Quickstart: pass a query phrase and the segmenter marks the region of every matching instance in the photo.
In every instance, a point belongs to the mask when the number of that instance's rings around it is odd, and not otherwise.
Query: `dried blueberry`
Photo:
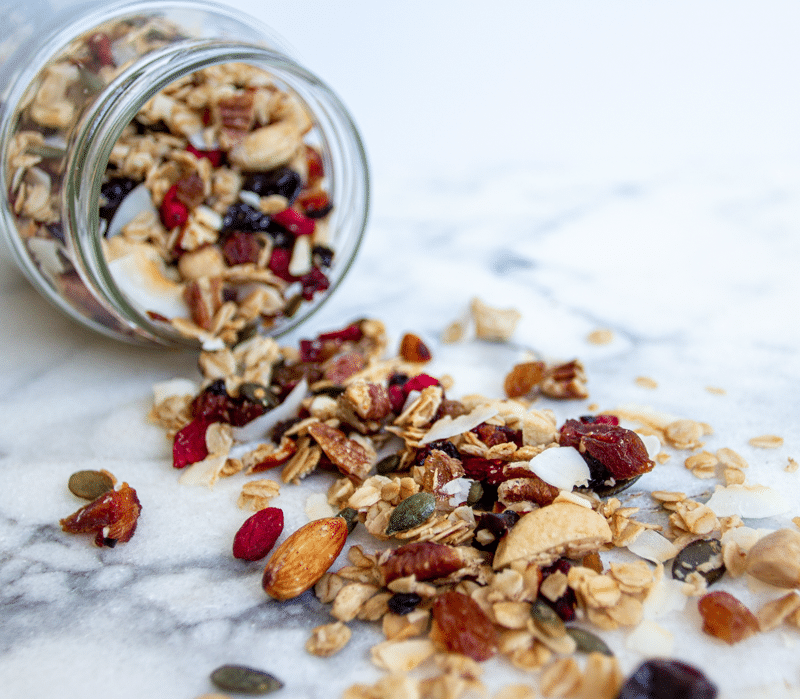
[[[226,231],[235,230],[247,232],[264,231],[268,230],[271,218],[253,207],[241,202],[230,206],[223,217],[222,232]]]
[[[674,660],[648,660],[641,664],[635,672],[623,685],[616,699],[716,699],[718,692],[716,686],[701,672],[688,664]]]
[[[101,192],[99,214],[100,218],[110,221],[116,211],[124,199],[132,190],[136,186],[137,182],[129,178],[123,177],[114,177],[101,186]]]
[[[400,615],[405,615],[411,613],[420,603],[422,599],[421,596],[415,593],[395,593],[388,601],[388,608],[394,613]]]
[[[260,196],[267,196],[277,194],[286,198],[290,204],[296,199],[303,187],[303,182],[299,173],[286,166],[266,172],[251,173],[245,177],[242,188],[254,192]]]
[[[320,268],[329,268],[333,261],[334,255],[334,251],[326,246],[316,245],[312,250],[312,257],[314,265]]]

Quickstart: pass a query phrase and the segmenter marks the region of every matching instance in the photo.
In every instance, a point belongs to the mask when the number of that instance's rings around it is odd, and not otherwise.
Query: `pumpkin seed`
[[[263,671],[239,665],[223,665],[212,672],[210,678],[213,684],[222,690],[254,695],[268,694],[283,688],[283,683],[272,675]]]
[[[566,628],[563,621],[552,607],[541,599],[537,599],[532,603],[531,610],[531,615],[535,625],[542,633],[551,638],[558,638],[564,636],[566,632]]]
[[[484,491],[482,485],[479,481],[474,481],[470,486],[467,498],[467,505],[472,506],[479,502],[483,496]]]
[[[109,474],[100,471],[92,470],[83,470],[72,474],[69,479],[68,484],[69,490],[75,495],[80,498],[92,501],[114,488],[114,482],[112,478]]]
[[[672,577],[677,580],[684,581],[693,573],[697,573],[703,577],[709,586],[721,577],[726,569],[723,560],[721,542],[717,539],[695,540],[682,549],[673,560],[672,569]]]
[[[399,454],[390,454],[379,461],[376,465],[376,472],[381,475],[384,475],[396,471],[400,464],[401,458]]]
[[[640,474],[627,479],[616,480],[613,484],[595,486],[590,489],[599,497],[609,497],[625,490],[632,486],[643,474]]]
[[[348,525],[348,533],[352,533],[358,522],[358,512],[356,509],[349,507],[345,507],[337,513],[336,517],[341,517],[347,521]]]
[[[435,498],[431,493],[420,492],[406,498],[397,505],[391,516],[385,534],[390,535],[411,529],[423,523],[433,514],[436,505]]]
[[[575,640],[577,651],[585,653],[591,653],[595,652],[610,656],[615,655],[603,640],[594,634],[581,628],[573,627],[567,627],[565,632]]]
[[[258,404],[268,409],[271,409],[277,406],[279,402],[277,396],[267,387],[257,383],[245,383],[240,386],[239,391],[240,396],[253,403]]]

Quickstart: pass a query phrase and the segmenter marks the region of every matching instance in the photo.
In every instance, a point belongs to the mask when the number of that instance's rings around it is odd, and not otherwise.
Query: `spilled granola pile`
[[[481,662],[501,656],[515,668],[531,673],[531,682],[498,688],[495,697],[571,697],[621,699],[651,696],[654,685],[676,697],[714,697],[718,691],[700,670],[676,661],[651,660],[627,679],[602,634],[623,627],[645,655],[670,656],[668,634],[644,614],[648,605],[678,610],[695,598],[704,632],[732,645],[785,625],[800,627],[800,532],[788,525],[771,533],[746,527],[742,518],[786,515],[791,510],[774,489],[746,482],[747,461],[731,449],[703,450],[708,425],[689,419],[669,419],[648,410],[599,411],[557,423],[554,412],[539,403],[588,397],[585,373],[579,361],[553,364],[535,358],[508,368],[505,397],[450,397],[451,380],[425,373],[430,353],[417,335],[404,336],[398,355],[386,358],[388,341],[382,322],[368,318],[287,348],[264,336],[200,355],[201,385],[177,379],[157,386],[151,418],[167,430],[182,483],[212,485],[220,478],[256,476],[243,482],[238,506],[254,511],[235,538],[233,555],[246,560],[267,559],[260,582],[275,604],[310,591],[330,608],[331,622],[310,630],[305,650],[322,658],[334,655],[349,643],[354,619],[379,624],[386,639],[371,649],[371,661],[388,674],[375,684],[350,686],[344,699],[456,698],[483,691]],[[686,453],[684,466],[699,479],[718,477],[722,482],[705,501],[677,491],[652,491],[652,511],[662,513],[663,525],[623,502],[625,489],[670,458],[663,448]],[[270,502],[286,487],[312,475],[328,485],[326,492],[308,499],[309,523],[282,538],[283,516]],[[753,611],[727,592],[708,590],[722,576],[746,576],[772,585],[780,594]],[[371,534],[371,546],[351,545],[347,551],[348,566],[330,569],[355,526]],[[512,324],[491,330],[495,342],[507,336]]]

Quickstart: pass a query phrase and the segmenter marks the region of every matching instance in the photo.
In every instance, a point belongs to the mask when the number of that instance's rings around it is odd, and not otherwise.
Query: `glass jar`
[[[70,3],[55,16],[33,0],[9,18],[13,31],[0,50],[9,54],[0,68],[0,174],[3,196],[0,226],[21,269],[42,294],[78,321],[109,336],[137,343],[216,348],[258,331],[279,336],[307,319],[339,285],[353,262],[365,230],[369,201],[368,164],[358,131],[345,106],[326,84],[295,61],[272,31],[250,18],[215,3],[168,0],[81,4]],[[142,182],[123,178],[121,188],[138,190],[137,204],[114,209],[119,201],[109,202],[109,179],[118,179],[121,154],[135,152]],[[297,175],[293,193],[243,185],[250,178],[272,179],[286,167]],[[276,124],[292,137],[282,154],[264,154],[256,132],[274,141]],[[201,203],[184,186],[191,177],[202,184]],[[259,225],[241,224],[256,211]],[[227,151],[213,141],[225,136]],[[219,75],[232,76],[233,85],[224,83]],[[168,200],[183,216],[165,208]],[[134,213],[141,216],[130,234]]]

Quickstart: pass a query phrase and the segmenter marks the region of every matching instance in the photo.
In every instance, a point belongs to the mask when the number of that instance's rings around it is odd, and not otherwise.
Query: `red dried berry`
[[[208,456],[208,450],[206,444],[206,432],[211,421],[204,418],[196,418],[178,431],[175,435],[173,445],[173,467],[179,469],[203,460]]]
[[[319,268],[313,267],[309,273],[300,278],[300,282],[302,287],[302,297],[307,301],[311,301],[316,293],[327,290],[330,285],[328,278]]]
[[[233,543],[233,556],[238,559],[249,561],[255,561],[264,558],[273,547],[282,532],[284,524],[284,517],[281,509],[273,507],[267,507],[257,512],[245,521],[235,535]]]
[[[467,456],[462,458],[462,465],[465,471],[465,477],[477,480],[489,485],[497,485],[507,479],[504,473],[505,462],[499,459],[495,459],[491,460],[480,457]]]
[[[93,59],[100,66],[111,66],[115,65],[110,39],[107,34],[102,32],[93,34],[87,39],[87,44]]]
[[[497,653],[498,633],[492,622],[477,602],[467,595],[456,591],[449,591],[437,597],[433,605],[432,614],[437,626],[441,641],[450,652],[459,653],[480,662],[489,659]]]
[[[703,631],[732,645],[760,631],[758,620],[750,610],[730,593],[723,591],[708,593],[699,599],[698,609],[703,619]]]
[[[425,388],[439,385],[439,381],[430,375],[423,373],[411,378],[403,384],[403,389],[407,397],[407,395],[412,391],[421,391]]]
[[[193,154],[196,158],[200,159],[204,158],[210,161],[211,165],[216,168],[220,167],[222,165],[224,158],[224,152],[219,149],[200,150],[189,144],[187,144],[187,151]]]
[[[392,410],[392,411],[399,414],[401,412],[406,400],[406,395],[401,385],[394,384],[387,387]]]
[[[568,420],[561,429],[559,441],[561,446],[571,446],[579,450],[591,468],[592,464],[586,456],[590,457],[607,469],[610,475],[617,480],[629,479],[652,470],[656,464],[650,459],[645,446],[640,437],[634,432],[616,425],[599,422],[586,423],[578,420]]]
[[[307,235],[313,235],[315,228],[315,221],[303,215],[290,207],[273,215],[271,220],[296,236]]]
[[[168,230],[185,224],[188,219],[189,213],[188,207],[177,199],[177,185],[173,185],[164,196],[160,209],[160,217],[163,224]]]
[[[135,532],[139,515],[141,511],[141,505],[135,490],[124,482],[118,490],[108,491],[60,522],[63,531],[69,533],[95,533],[95,545],[113,547],[116,543],[129,541]]]
[[[307,187],[311,187],[319,182],[325,176],[323,161],[321,155],[317,150],[306,144],[305,151],[307,170]]]
[[[291,251],[285,248],[277,247],[272,250],[268,265],[269,269],[279,277],[289,282],[294,281],[294,277],[288,273],[288,269],[291,259]]]
[[[223,255],[227,264],[230,266],[241,264],[252,263],[257,263],[262,248],[256,236],[249,232],[237,231],[233,231],[226,236],[221,246]]]
[[[303,190],[297,198],[296,203],[302,210],[307,217],[314,219],[318,219],[323,217],[331,211],[333,207],[328,194],[322,190]]]
[[[363,337],[363,331],[359,323],[353,323],[339,330],[320,334],[317,338],[321,342],[335,341],[341,344],[345,342],[359,342]]]

